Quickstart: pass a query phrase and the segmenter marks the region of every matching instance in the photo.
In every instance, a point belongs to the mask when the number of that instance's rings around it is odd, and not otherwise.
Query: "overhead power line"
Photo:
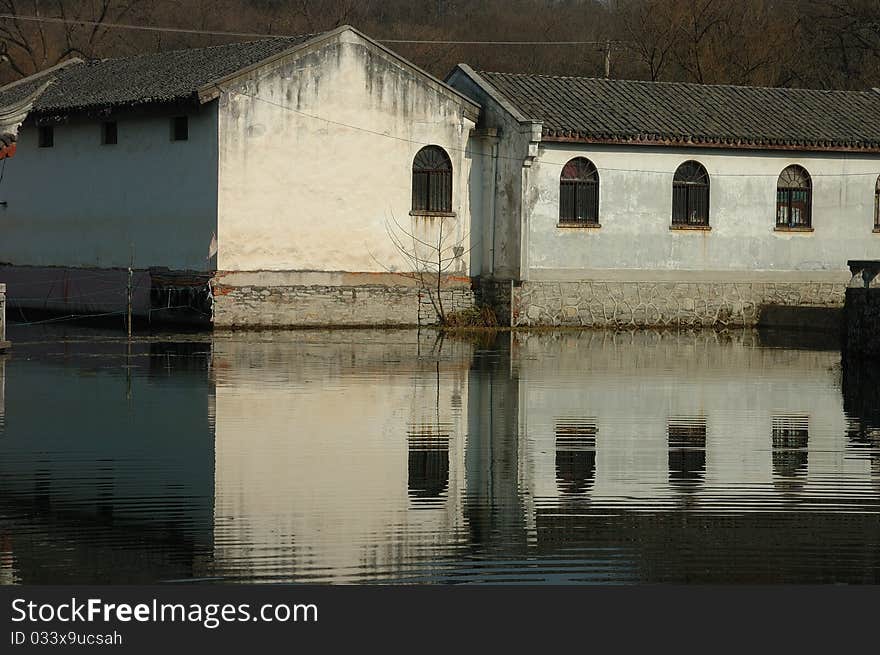
[[[84,25],[107,28],[169,33],[250,38],[271,38],[301,36],[296,35],[193,29],[162,26],[141,25],[79,19],[69,19],[54,17],[45,17],[29,15],[18,15],[5,13],[0,15],[0,19],[6,20],[73,25]],[[419,39],[376,39],[382,43],[397,44],[479,45],[532,46],[547,45],[556,46],[585,45],[622,48],[626,43],[620,41],[574,40],[545,41],[533,40],[511,40],[499,41],[477,40],[441,40]]]

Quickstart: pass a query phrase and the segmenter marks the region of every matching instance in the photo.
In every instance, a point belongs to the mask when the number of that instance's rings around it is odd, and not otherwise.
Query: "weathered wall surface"
[[[512,289],[511,325],[516,326],[654,327],[666,326],[701,327],[752,326],[759,322],[763,308],[770,306],[824,308],[840,308],[843,303],[845,283],[828,280],[828,276],[817,276],[816,281],[792,281],[790,276],[782,276],[776,281],[760,281],[760,277],[749,281],[667,281],[604,279],[570,282],[528,281]]]
[[[766,153],[677,148],[590,146],[581,147],[544,143],[531,169],[525,207],[527,264],[522,285],[512,289],[512,326],[556,325],[602,327],[623,326],[717,326],[757,324],[765,306],[841,308],[849,277],[846,260],[880,254],[880,235],[873,232],[874,191],[880,164],[879,158],[849,154]],[[600,228],[558,227],[559,177],[562,166],[574,156],[587,156],[597,167],[600,178]],[[672,180],[676,168],[689,158],[703,163],[710,176],[710,230],[671,230]],[[801,164],[811,173],[813,184],[812,232],[781,232],[775,230],[776,183],[779,173],[790,164]]]
[[[54,147],[38,148],[37,127],[25,126],[19,132],[16,157],[6,161],[0,199],[8,203],[0,208],[0,262],[17,265],[116,268],[162,266],[180,270],[207,270],[211,263],[206,258],[216,223],[217,181],[217,124],[216,103],[189,114],[189,141],[171,142],[170,120],[172,115],[118,115],[118,145],[101,145],[101,121],[76,119],[54,127]],[[19,290],[11,287],[12,298]]]
[[[525,164],[528,160],[530,143],[535,136],[530,123],[521,123],[458,67],[446,80],[449,84],[480,104],[481,110],[478,128],[496,130],[496,138],[473,138],[470,147],[475,159],[479,159],[481,178],[472,182],[472,186],[481,189],[479,200],[475,197],[472,202],[479,202],[482,210],[481,219],[472,229],[479,225],[480,235],[480,266],[473,273],[507,279],[519,279],[523,260],[522,217],[524,179],[527,175]]]
[[[346,32],[266,66],[235,82],[220,100],[219,248],[218,269],[222,271],[328,271],[377,272],[413,269],[394,246],[387,230],[413,234],[431,245],[438,242],[442,225],[445,251],[468,240],[470,161],[465,152],[473,121],[465,116],[465,104],[475,119],[477,109],[437,81],[416,72],[352,32]],[[453,217],[411,216],[413,158],[423,146],[442,146],[453,163]],[[449,265],[449,274],[469,275],[468,245]]]
[[[393,273],[420,269],[435,272],[438,255],[443,256],[442,271],[453,280],[443,295],[447,306],[460,308],[474,303],[470,292],[471,212],[472,157],[466,151],[477,108],[439,82],[419,73],[353,32],[344,32],[236,80],[220,99],[219,253],[214,310],[216,326],[411,325],[437,322],[409,280]],[[412,165],[415,154],[426,145],[442,146],[453,162],[452,215],[412,215]],[[410,259],[395,246],[395,238],[403,245]],[[427,261],[414,265],[412,255]]]
[[[849,153],[825,154],[672,148],[605,146],[583,147],[544,143],[533,165],[526,206],[528,229],[528,279],[566,279],[584,270],[731,271],[837,271],[847,282],[846,263],[848,259],[868,259],[880,255],[880,234],[872,233],[875,183],[880,169],[880,157]],[[559,178],[562,166],[575,156],[587,157],[596,165],[600,177],[599,216],[600,228],[558,228]],[[710,231],[671,230],[672,182],[676,167],[690,158],[703,164],[710,177]],[[811,174],[813,187],[812,232],[775,232],[776,188],[779,173],[790,164],[800,164]]]
[[[437,314],[427,293],[407,279],[390,274],[336,274],[264,272],[260,273],[225,273],[213,283],[214,326],[220,328],[261,327],[373,326],[402,325],[430,325],[438,322]],[[462,310],[474,306],[474,295],[468,278],[445,280],[439,295],[445,312]]]

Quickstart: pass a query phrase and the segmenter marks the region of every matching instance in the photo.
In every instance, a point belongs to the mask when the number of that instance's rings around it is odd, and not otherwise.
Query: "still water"
[[[880,582],[880,374],[867,363],[842,361],[835,347],[750,331],[728,333],[580,332],[502,335],[476,343],[413,332],[312,332],[149,336],[129,344],[112,331],[10,326],[15,351],[0,359],[0,583],[119,583],[177,581],[393,583]]]

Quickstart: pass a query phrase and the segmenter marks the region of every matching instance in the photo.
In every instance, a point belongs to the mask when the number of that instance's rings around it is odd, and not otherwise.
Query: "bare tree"
[[[669,64],[681,37],[679,24],[675,9],[675,5],[667,0],[622,0],[615,5],[622,39],[626,48],[646,70],[649,81],[659,81]]]
[[[416,282],[420,293],[427,296],[440,325],[447,325],[449,315],[443,301],[443,284],[445,279],[464,263],[464,255],[474,247],[467,232],[457,237],[450,223],[452,217],[440,216],[432,218],[436,223],[436,230],[433,235],[418,236],[413,229],[404,227],[392,216],[386,223],[386,232],[395,249],[401,256],[407,267],[403,270],[397,270],[373,258],[386,270]]]
[[[22,77],[55,65],[72,56],[94,57],[107,47],[110,41],[122,39],[120,34],[107,28],[106,23],[123,21],[142,0],[0,0],[0,12],[8,17],[0,19],[0,39],[2,43],[2,60],[8,69],[4,77]]]

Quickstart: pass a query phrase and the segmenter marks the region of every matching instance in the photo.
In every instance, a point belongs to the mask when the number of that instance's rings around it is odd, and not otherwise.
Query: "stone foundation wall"
[[[213,284],[213,300],[214,326],[221,328],[268,327],[399,326],[433,325],[437,323],[437,316],[428,294],[413,286],[387,284],[367,285],[303,284],[299,285],[231,285],[224,281]],[[441,292],[444,312],[450,312],[474,306],[474,294],[470,286],[445,287]]]
[[[587,281],[569,282],[529,281],[513,287],[511,303],[511,325],[516,326],[543,326],[624,327],[715,327],[754,326],[759,322],[762,307],[775,305],[788,307],[839,308],[843,306],[846,285],[842,283],[773,282],[669,282]]]
[[[508,279],[497,279],[485,277],[475,279],[475,294],[476,302],[482,306],[491,307],[496,317],[499,326],[511,326],[511,293],[512,281]]]

